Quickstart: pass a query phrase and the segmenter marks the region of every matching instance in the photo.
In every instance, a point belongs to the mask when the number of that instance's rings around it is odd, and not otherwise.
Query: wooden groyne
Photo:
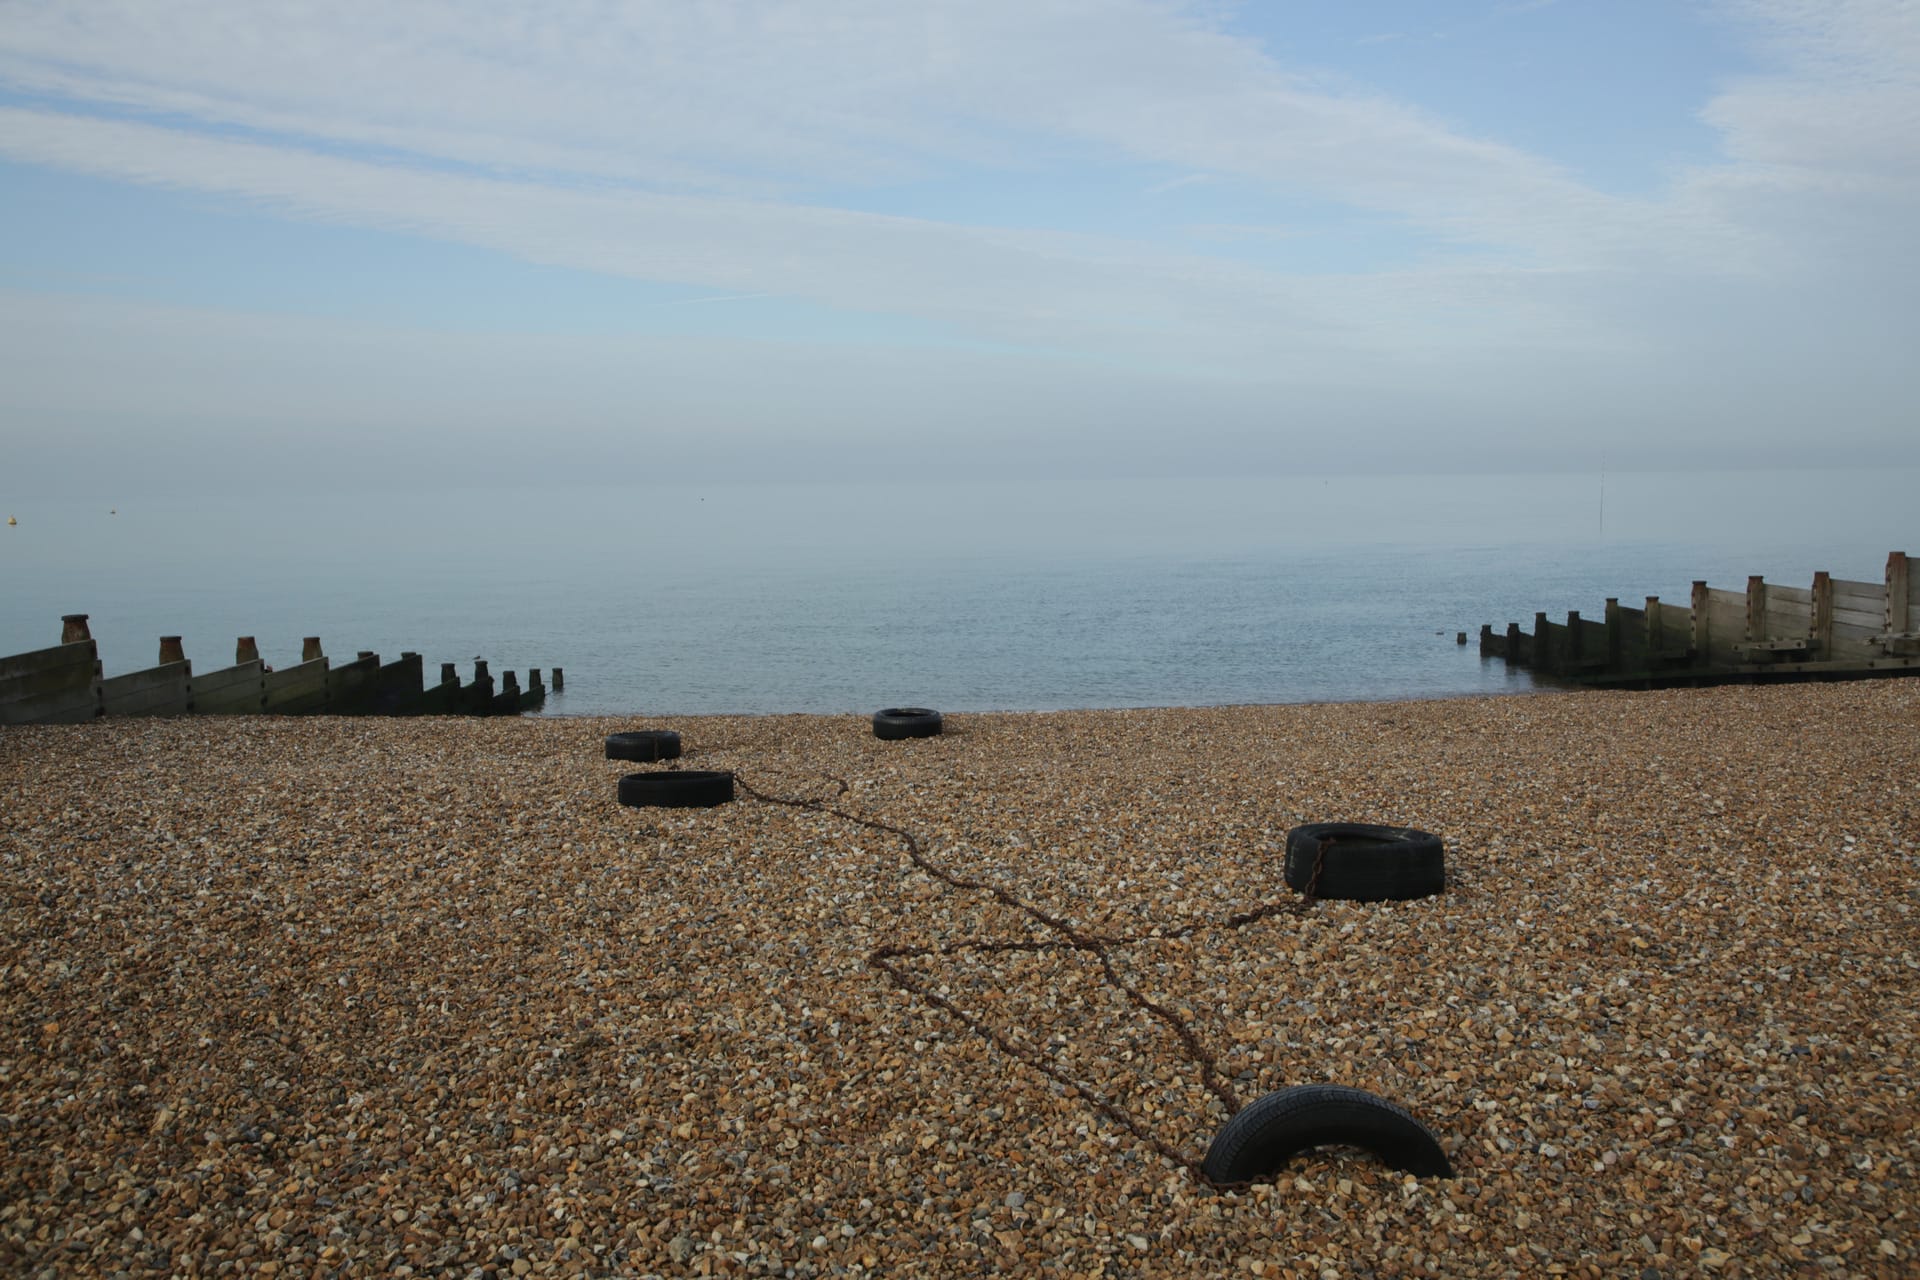
[[[306,637],[300,663],[278,670],[262,662],[254,637],[239,637],[234,665],[196,675],[178,636],[162,636],[157,667],[105,678],[84,613],[64,616],[61,644],[0,659],[0,724],[81,722],[102,716],[162,716],[196,714],[463,715],[517,714],[542,707],[547,693],[540,669],[529,669],[527,687],[522,690],[516,672],[504,671],[496,682],[485,660],[475,659],[472,680],[462,684],[454,663],[441,664],[438,684],[427,685],[421,655],[405,651],[396,662],[383,663],[375,652],[360,651],[354,660],[335,664],[324,654],[319,637]],[[563,672],[551,668],[553,689],[564,689]]]
[[[1643,609],[1628,607],[1609,597],[1601,621],[1572,612],[1563,624],[1537,612],[1531,634],[1512,622],[1501,633],[1487,623],[1480,631],[1480,653],[1558,680],[1593,686],[1637,687],[1807,679],[1837,679],[1920,674],[1920,600],[1912,591],[1909,557],[1901,551],[1889,554],[1883,582],[1848,581],[1817,572],[1809,588],[1786,586],[1750,576],[1744,591],[1723,590],[1695,580],[1686,606],[1647,596]]]

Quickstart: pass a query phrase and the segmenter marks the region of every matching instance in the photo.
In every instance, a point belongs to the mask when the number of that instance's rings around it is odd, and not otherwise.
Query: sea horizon
[[[54,498],[14,503],[21,524],[0,530],[0,655],[57,644],[62,614],[86,613],[108,677],[155,665],[160,635],[178,635],[199,672],[231,665],[237,636],[255,636],[268,663],[298,662],[303,637],[318,635],[332,659],[419,652],[429,669],[484,657],[492,671],[563,668],[567,689],[549,697],[545,715],[854,714],[907,703],[957,712],[1082,710],[1383,701],[1528,691],[1534,680],[1478,653],[1478,628],[1574,610],[1596,617],[1609,595],[1636,607],[1647,594],[1682,604],[1694,579],[1737,590],[1749,574],[1804,587],[1818,568],[1842,578],[1879,580],[1888,551],[1910,549],[1915,469],[1864,470],[972,482],[582,486],[510,491]]]

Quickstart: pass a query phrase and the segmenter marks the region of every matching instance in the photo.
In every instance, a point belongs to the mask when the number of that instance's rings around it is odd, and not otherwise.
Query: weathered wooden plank
[[[50,671],[61,671],[76,666],[89,666],[98,659],[95,641],[88,640],[81,642],[21,653],[0,658],[0,689],[10,680],[37,676]]]
[[[1645,666],[1647,653],[1647,615],[1645,610],[1621,605],[1614,601],[1609,603],[1607,614],[1607,654],[1609,665],[1616,669]]]
[[[0,724],[78,723],[93,720],[99,713],[98,685],[90,680],[85,687],[38,694],[0,704]]]
[[[1721,604],[1714,603],[1709,605],[1707,612],[1710,627],[1716,634],[1716,638],[1722,635],[1730,635],[1736,638],[1745,635],[1747,619],[1744,605],[1734,608]]]
[[[1832,615],[1835,625],[1870,628],[1880,631],[1886,631],[1884,610],[1862,610],[1840,607],[1837,603]]]
[[[1767,597],[1769,610],[1782,602],[1803,605],[1812,605],[1813,593],[1809,589],[1784,586],[1772,583],[1767,583]]]
[[[260,688],[265,673],[263,664],[259,659],[234,666],[196,675],[192,681],[196,698],[203,694],[219,694],[235,687],[247,687]]]
[[[1886,600],[1885,583],[1870,583],[1838,579],[1832,579],[1835,607],[1884,609]]]
[[[1529,662],[1531,669],[1547,673],[1555,673],[1561,669],[1566,647],[1565,627],[1548,619],[1544,613],[1536,613]]]
[[[380,663],[376,654],[331,667],[326,682],[328,711],[336,713],[346,713],[362,709],[371,702],[376,691],[380,674]]]
[[[1706,593],[1707,603],[1711,606],[1717,605],[1731,608],[1744,616],[1747,598],[1745,591],[1732,591],[1718,588],[1708,587]]]
[[[91,719],[99,710],[100,670],[95,643],[90,639],[11,656],[0,661],[0,669],[10,673],[0,680],[0,724],[69,723]]]
[[[53,694],[98,682],[99,666],[92,641],[71,646],[72,652],[59,653],[56,660],[44,661],[37,665],[20,664],[15,666],[12,674],[0,679],[0,703],[48,694]],[[38,651],[43,655],[53,651]]]
[[[327,673],[331,662],[325,656],[265,675],[265,710],[278,714],[295,714],[323,709],[326,703]]]
[[[169,715],[185,714],[189,710],[191,662],[181,661],[105,679],[102,683],[100,702],[105,714],[114,716]]]
[[[8,702],[98,684],[98,662],[83,664],[65,665],[36,672],[24,672],[0,683],[0,703]]]
[[[165,688],[181,684],[191,673],[191,662],[181,661],[107,678],[102,681],[103,696],[109,698],[125,697],[155,688]]]
[[[197,714],[223,714],[258,713],[264,711],[266,693],[264,664],[258,659],[194,677],[192,683],[192,709]]]
[[[1793,605],[1777,606],[1773,600],[1770,588],[1768,605],[1764,621],[1764,629],[1767,637],[1786,636],[1803,636],[1809,634],[1812,628],[1812,619],[1810,607],[1803,605]]]
[[[1742,669],[1758,674],[1802,673],[1820,675],[1846,675],[1850,673],[1878,672],[1890,674],[1905,671],[1920,671],[1920,656],[1914,657],[1877,655],[1870,659],[1859,661],[1814,660],[1801,662],[1783,662],[1754,666]]]
[[[1705,594],[1706,642],[1703,647],[1696,642],[1697,655],[1711,662],[1727,663],[1737,660],[1732,646],[1744,640],[1747,634],[1746,594],[1708,588]]]

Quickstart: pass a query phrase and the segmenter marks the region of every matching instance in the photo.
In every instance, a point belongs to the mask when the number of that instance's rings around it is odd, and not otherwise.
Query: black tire
[[[621,804],[636,807],[711,807],[730,802],[734,797],[734,775],[731,771],[669,770],[626,774],[619,780],[618,799]]]
[[[1365,1090],[1335,1085],[1319,1084],[1291,1087],[1266,1094],[1243,1108],[1221,1129],[1210,1145],[1201,1170],[1208,1181],[1222,1185],[1248,1182],[1276,1173],[1296,1154],[1319,1146],[1353,1146],[1369,1151],[1389,1167],[1421,1177],[1453,1177],[1450,1161],[1435,1135],[1403,1108]]]
[[[1414,899],[1439,894],[1445,891],[1444,850],[1439,837],[1417,829],[1348,823],[1315,823],[1292,828],[1288,836],[1284,873],[1287,886],[1305,893],[1311,884],[1315,898],[1364,902]],[[1318,880],[1314,880],[1316,861],[1319,865]],[[1324,860],[1320,852],[1325,841]]]
[[[942,732],[943,718],[940,712],[924,708],[886,708],[874,714],[872,721],[874,737],[886,740],[895,740],[936,736]]]
[[[678,758],[681,754],[681,740],[678,732],[669,730],[648,730],[616,733],[608,736],[605,741],[605,758],[646,762]]]

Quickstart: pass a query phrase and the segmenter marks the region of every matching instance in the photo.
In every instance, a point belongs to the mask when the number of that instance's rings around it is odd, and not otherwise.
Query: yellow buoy
[[[10,515],[7,522],[9,526],[17,526],[17,518]]]

